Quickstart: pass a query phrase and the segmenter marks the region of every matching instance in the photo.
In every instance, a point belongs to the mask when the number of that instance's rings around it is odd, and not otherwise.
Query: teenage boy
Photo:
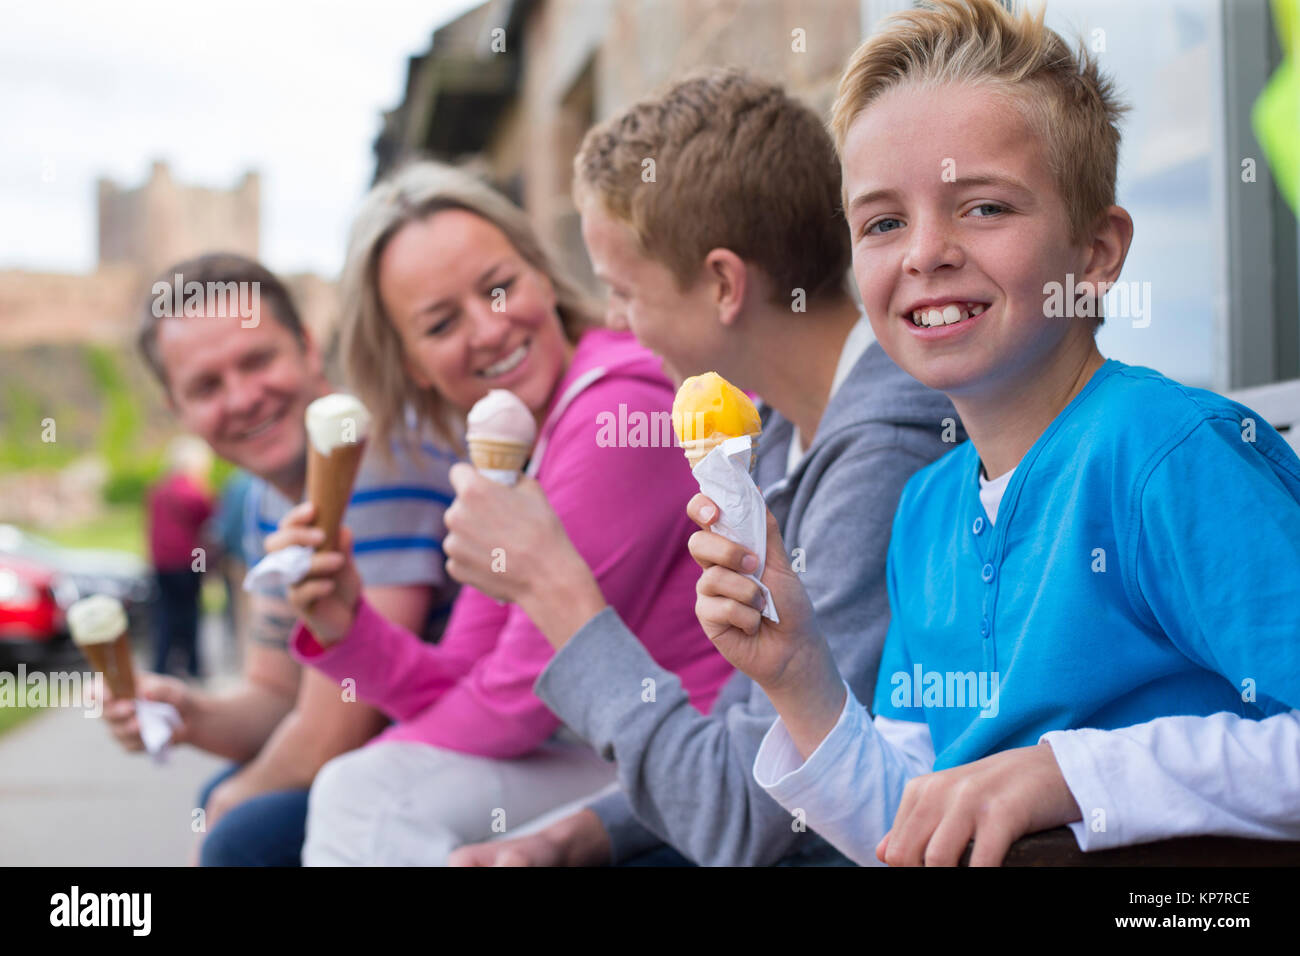
[[[679,377],[712,369],[765,400],[756,478],[795,552],[819,618],[836,637],[834,652],[850,683],[866,692],[873,684],[888,617],[883,568],[888,530],[902,485],[917,469],[951,450],[962,437],[951,403],[900,371],[876,344],[847,286],[849,248],[833,146],[817,115],[770,83],[732,70],[711,70],[678,83],[588,132],[575,163],[575,193],[594,270],[610,289],[609,322],[630,328]],[[605,600],[532,482],[503,490],[467,468],[452,470],[459,497],[448,513],[448,569],[454,577],[522,606],[559,651],[537,682],[535,691],[562,720],[617,764],[621,790],[531,836],[461,849],[452,863],[593,864],[623,862],[655,849],[655,862],[763,866],[786,858],[843,860],[758,788],[750,771],[760,740],[775,715],[761,691],[742,674],[732,678],[707,717],[692,708],[677,678],[657,665]],[[492,570],[490,541],[512,540],[509,568]],[[655,183],[642,180],[645,157],[656,159]]]
[[[842,162],[856,278],[877,338],[902,368],[952,397],[972,441],[915,476],[902,494],[889,551],[890,626],[874,696],[874,720],[841,678],[825,640],[835,633],[812,614],[771,520],[765,581],[782,613],[780,625],[760,620],[738,548],[711,532],[693,537],[692,552],[714,571],[701,577],[700,618],[720,650],[764,688],[779,714],[752,768],[765,790],[859,863],[954,865],[973,838],[972,865],[997,865],[1022,834],[1068,824],[1085,851],[1196,833],[1292,839],[1300,832],[1300,460],[1273,429],[1243,405],[1100,356],[1095,343],[1098,287],[1117,280],[1132,238],[1132,219],[1114,203],[1119,112],[1110,83],[1034,15],[1012,15],[993,0],[941,0],[932,9],[898,14],[860,47],[842,78],[832,124]],[[1062,317],[1052,293],[1064,287],[1085,290]],[[707,500],[698,495],[690,509],[702,524]]]
[[[211,254],[178,264],[159,277],[161,284],[216,291],[221,298],[189,313],[151,294],[145,306],[138,342],[143,359],[162,385],[168,405],[185,429],[205,440],[216,454],[256,476],[246,498],[245,549],[250,565],[263,556],[262,540],[303,493],[307,453],[304,413],[309,402],[333,390],[324,374],[321,356],[283,284],[262,265],[237,255]],[[184,721],[172,738],[234,761],[235,766],[208,784],[199,800],[207,815],[201,859],[205,865],[298,865],[304,831],[308,790],[319,767],[335,756],[361,746],[387,724],[382,714],[361,703],[345,701],[334,683],[310,671],[305,677],[286,649],[295,618],[283,592],[251,595],[244,683],[223,694],[208,694],[171,677],[141,674],[140,696],[174,704]],[[345,519],[360,544],[356,555],[368,598],[387,617],[419,633],[442,622],[451,590],[439,562],[443,507],[451,500],[447,471],[452,456],[429,443],[414,459],[398,454],[392,464],[367,454]],[[133,701],[110,701],[104,711],[113,733],[128,750],[142,750]],[[255,303],[247,316],[230,306],[241,301]]]

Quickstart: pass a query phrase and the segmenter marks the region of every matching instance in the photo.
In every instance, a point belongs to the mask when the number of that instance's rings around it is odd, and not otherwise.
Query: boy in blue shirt
[[[1102,292],[1118,279],[1132,237],[1133,221],[1113,200],[1121,108],[1096,66],[1031,15],[1013,16],[992,0],[942,0],[931,10],[900,13],[861,46],[842,78],[832,124],[841,157],[856,279],[878,340],[905,372],[950,396],[972,440],[917,474],[904,490],[893,528],[887,571],[892,617],[871,715],[844,687],[770,519],[765,582],[782,616],[779,625],[760,618],[757,586],[743,575],[745,551],[707,530],[692,538],[692,552],[703,566],[698,611],[706,631],[729,660],[763,686],[780,715],[755,758],[755,777],[771,795],[859,863],[954,865],[972,839],[972,865],[997,865],[1022,834],[1069,824],[1084,851],[1196,833],[1300,838],[1300,568],[1300,460],[1273,429],[1243,405],[1100,356],[1095,343]],[[689,508],[702,527],[716,519],[716,505],[700,495]]]

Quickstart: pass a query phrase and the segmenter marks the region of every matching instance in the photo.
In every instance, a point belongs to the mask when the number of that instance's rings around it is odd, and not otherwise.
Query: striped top
[[[455,496],[448,477],[449,468],[458,460],[454,453],[428,439],[421,441],[414,455],[398,442],[393,443],[394,459],[390,465],[371,449],[363,459],[344,520],[354,534],[354,560],[365,587],[413,585],[427,585],[439,590],[430,613],[429,628],[440,632],[449,613],[457,586],[447,578],[441,544],[445,531],[443,516]],[[250,567],[265,555],[264,541],[295,503],[261,479],[255,478],[244,501],[244,545]],[[269,596],[285,598],[283,590]]]

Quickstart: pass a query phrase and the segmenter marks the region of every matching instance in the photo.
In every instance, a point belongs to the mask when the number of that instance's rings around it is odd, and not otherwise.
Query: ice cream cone
[[[313,525],[325,532],[326,538],[318,550],[338,550],[339,534],[364,451],[364,441],[350,445],[339,445],[326,456],[313,446],[309,447],[306,487],[307,498],[315,506],[316,514]]]
[[[313,401],[306,410],[305,422],[309,438],[306,486],[307,499],[315,506],[316,514],[313,525],[325,532],[325,540],[318,550],[338,550],[339,534],[363,454],[370,423],[370,415],[360,401],[351,395],[335,393]]]
[[[508,390],[493,389],[470,409],[467,418],[466,440],[471,460],[477,470],[486,477],[498,483],[509,486],[515,484],[531,452],[536,436],[536,422],[532,413],[518,397]]]
[[[73,639],[96,671],[102,674],[114,697],[120,699],[134,699],[136,695],[134,679],[134,670],[127,616],[120,602],[106,595],[95,595],[77,602],[67,610],[67,623]]]
[[[81,649],[94,669],[102,674],[114,697],[118,699],[134,699],[136,695],[135,689],[133,661],[128,633],[123,633],[110,643],[84,645]]]
[[[694,439],[681,442],[684,454],[692,471],[714,448],[733,437],[720,434],[704,439]],[[752,472],[756,459],[758,440],[761,433],[750,434],[751,442],[751,453],[749,468]]]
[[[527,445],[512,442],[482,438],[473,438],[468,440],[470,458],[475,467],[480,470],[509,471],[518,472],[522,470],[531,449],[531,444]]]

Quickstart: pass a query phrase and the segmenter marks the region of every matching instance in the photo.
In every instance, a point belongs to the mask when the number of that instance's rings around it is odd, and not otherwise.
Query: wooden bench
[[[1079,850],[1074,836],[1068,828],[1061,827],[1023,837],[1010,847],[1002,865],[1013,867],[1061,867],[1072,866],[1095,867],[1147,867],[1156,866],[1191,867],[1300,866],[1300,841],[1274,841],[1208,836],[1173,839],[1086,853]],[[970,846],[960,861],[961,866],[969,865]]]

